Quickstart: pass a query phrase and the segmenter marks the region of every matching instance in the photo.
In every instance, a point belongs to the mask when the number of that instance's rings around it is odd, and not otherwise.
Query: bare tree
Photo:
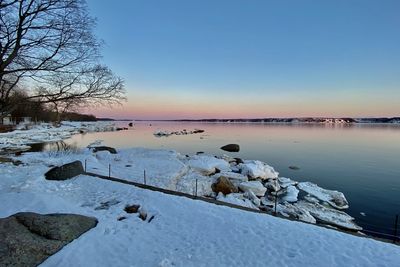
[[[11,111],[16,105],[9,100],[13,93],[22,89],[27,92],[27,98],[64,107],[96,104],[103,102],[114,104],[124,100],[124,87],[122,79],[116,76],[106,67],[99,65],[99,52],[100,44],[92,33],[96,22],[89,16],[85,0],[0,0],[0,114],[6,111]]]

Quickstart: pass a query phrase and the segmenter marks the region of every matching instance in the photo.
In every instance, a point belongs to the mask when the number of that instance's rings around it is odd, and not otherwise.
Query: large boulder
[[[111,153],[112,154],[117,154],[117,153],[116,149],[111,147],[105,146],[95,146],[97,147],[93,147],[93,152],[95,153],[101,151],[107,151]]]
[[[66,180],[74,177],[84,173],[85,172],[81,162],[79,161],[75,161],[61,166],[55,167],[51,169],[47,172],[45,174],[45,178],[48,180]]]
[[[72,214],[53,214],[43,215],[35,213],[26,212],[22,213],[18,213],[6,218],[0,219],[0,266],[37,266],[50,256],[57,252],[64,246],[80,236],[84,233],[97,225],[97,219],[80,215]]]
[[[240,150],[240,146],[237,144],[228,144],[226,145],[221,147],[220,149],[221,149],[225,151],[232,152],[239,152]]]
[[[224,176],[220,176],[214,184],[212,184],[212,190],[217,193],[221,192],[225,195],[232,193],[236,193],[238,192],[238,188],[226,177]]]

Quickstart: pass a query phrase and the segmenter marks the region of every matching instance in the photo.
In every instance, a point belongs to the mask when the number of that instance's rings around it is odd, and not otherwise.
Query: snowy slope
[[[276,218],[268,215],[252,213],[207,203],[145,190],[83,175],[68,181],[46,181],[42,174],[49,168],[42,162],[61,162],[68,161],[68,157],[52,157],[33,160],[33,155],[29,165],[16,167],[10,164],[0,164],[0,217],[5,217],[20,211],[33,211],[42,213],[63,212],[70,212],[93,216],[99,219],[99,225],[71,243],[44,262],[41,266],[399,266],[400,258],[400,247],[370,239],[357,237],[340,232],[311,225]],[[136,214],[126,214],[123,209],[128,204],[140,204],[147,212],[149,217],[155,215],[154,219],[149,223],[138,218]],[[94,209],[102,203],[111,200],[121,201],[107,210]],[[119,216],[127,216],[126,220],[118,221]],[[84,158],[85,154],[73,156]]]

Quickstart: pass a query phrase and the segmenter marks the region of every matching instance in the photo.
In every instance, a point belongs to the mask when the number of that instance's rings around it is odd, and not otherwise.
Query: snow
[[[221,192],[220,191],[216,198],[219,202],[220,201],[236,205],[254,209],[258,209],[249,199],[245,198],[242,194],[236,193],[232,193],[225,195]]]
[[[89,151],[78,151],[74,153],[27,153],[17,158],[25,163],[17,167],[9,163],[0,164],[0,217],[7,217],[17,212],[28,211],[43,213],[74,213],[96,217],[99,221],[98,225],[46,260],[41,266],[220,266],[397,266],[400,261],[400,247],[391,244],[351,235],[334,230],[282,219],[264,214],[254,213],[209,203],[147,190],[83,175],[64,181],[46,181],[43,174],[53,165],[59,165],[75,160],[87,160],[92,171],[107,172],[107,161],[112,160],[116,174],[135,179],[135,172],[142,178],[141,170],[145,167],[150,183],[178,186],[182,177],[189,180],[199,176],[195,170],[188,170],[178,152],[137,148],[118,151],[118,155],[111,155],[107,160],[98,159]],[[256,207],[253,203],[241,194],[231,194],[224,196],[220,194],[217,199],[231,203]],[[151,222],[141,220],[137,214],[128,214],[124,212],[124,206],[138,203],[148,214],[148,218],[155,216]],[[108,200],[112,202],[108,209],[95,209]],[[306,203],[287,204],[308,210],[307,205],[314,205]],[[128,219],[120,221],[116,220],[123,215]],[[128,160],[132,166],[125,167]],[[164,157],[166,162],[157,162]]]
[[[10,132],[0,133],[0,152],[3,150],[18,150],[22,151],[30,149],[30,144],[33,144],[47,142],[56,142],[61,141],[81,132],[93,132],[114,131],[116,128],[113,123],[100,121],[98,122],[70,122],[62,121],[60,127],[56,127],[49,123],[43,123],[36,125],[25,125],[26,129],[21,129]]]
[[[243,182],[239,184],[239,188],[243,191],[245,192],[247,191],[251,191],[257,196],[264,196],[267,190],[260,181],[251,181],[247,182]]]
[[[343,193],[337,191],[324,189],[313,183],[309,182],[302,182],[297,185],[299,189],[300,189],[317,198],[328,203],[333,207],[337,209],[346,209],[349,207],[346,199]]]
[[[217,169],[226,171],[230,171],[230,166],[228,162],[222,159],[215,158],[214,156],[208,155],[193,155],[187,162],[188,166],[205,175],[210,175],[215,173]]]
[[[243,175],[247,175],[253,178],[270,179],[275,179],[278,177],[279,173],[274,170],[274,168],[260,161],[256,160],[245,160],[244,163],[239,164],[240,168],[241,168],[241,172]]]

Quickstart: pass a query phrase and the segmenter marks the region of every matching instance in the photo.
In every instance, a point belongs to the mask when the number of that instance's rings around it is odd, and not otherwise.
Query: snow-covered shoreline
[[[59,127],[57,127],[50,123],[44,123],[29,125],[19,125],[16,130],[12,131],[13,132],[0,133],[0,152],[11,151],[22,151],[29,150],[31,144],[57,142],[71,137],[72,135],[90,132],[97,132],[114,131],[117,129],[114,122],[99,121],[97,122],[73,122],[63,121]]]
[[[3,204],[0,210],[0,217],[5,217],[21,211],[30,211],[42,213],[74,213],[96,217],[99,221],[99,225],[82,236],[45,261],[41,266],[206,266],[274,266],[278,265],[293,266],[341,266],[345,265],[358,266],[395,266],[400,260],[399,247],[385,243],[307,224],[285,220],[266,215],[247,212],[207,203],[145,190],[130,186],[82,175],[66,181],[49,181],[44,179],[44,173],[54,166],[58,166],[75,160],[86,161],[88,170],[101,174],[108,175],[108,164],[112,162],[111,175],[129,180],[142,181],[144,168],[146,171],[148,184],[192,193],[191,181],[198,180],[198,194],[212,191],[207,185],[199,180],[208,178],[214,180],[222,176],[224,168],[231,168],[228,157],[211,159],[210,155],[184,156],[174,151],[137,148],[121,150],[116,155],[105,151],[94,153],[88,150],[77,152],[51,152],[25,153],[17,159],[24,163],[16,167],[11,163],[1,164],[0,200]],[[276,176],[276,171],[257,163],[246,167],[247,175],[255,175],[264,176],[263,181],[268,182],[268,176]],[[124,212],[124,206],[139,203],[153,219],[150,223],[142,221],[138,217]],[[287,188],[294,185],[295,181],[285,178],[278,179],[280,186]],[[313,197],[326,198],[326,192],[317,190],[312,186]],[[104,202],[114,203],[106,209],[97,209]],[[244,174],[237,172],[235,178],[241,184]],[[208,173],[215,167],[220,168],[220,172],[215,174]],[[264,173],[250,167],[254,166],[263,167]],[[250,199],[251,195],[242,196],[255,205]],[[119,222],[120,216],[127,218]]]

